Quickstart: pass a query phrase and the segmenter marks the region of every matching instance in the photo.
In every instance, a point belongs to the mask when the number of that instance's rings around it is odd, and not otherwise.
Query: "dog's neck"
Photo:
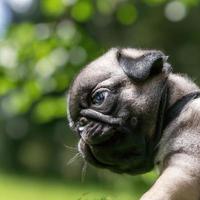
[[[169,89],[168,100],[168,108],[172,106],[173,104],[186,95],[193,92],[199,91],[200,89],[195,83],[191,81],[188,77],[177,74],[170,74],[168,78],[168,85]]]
[[[159,108],[157,121],[155,133],[153,138],[152,139],[151,147],[152,147],[152,145],[154,150],[152,155],[155,156],[159,147],[158,144],[162,136],[162,134],[164,130],[170,123],[172,121],[178,116],[187,103],[189,103],[192,99],[199,98],[200,96],[200,90],[198,86],[186,77],[179,75],[174,74],[170,74],[169,78],[168,76],[168,81],[167,86],[163,92],[161,99]]]

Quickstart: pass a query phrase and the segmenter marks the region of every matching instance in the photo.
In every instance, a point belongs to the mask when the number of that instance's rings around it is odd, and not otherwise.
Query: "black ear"
[[[163,54],[162,52],[158,51],[153,51],[136,58],[131,57],[124,54],[123,54],[122,50],[119,50],[117,53],[117,57],[119,64],[122,68],[128,77],[130,77],[132,80],[140,82],[145,80],[155,75],[163,72],[165,73],[169,73],[172,69],[170,64],[166,62],[168,57]]]

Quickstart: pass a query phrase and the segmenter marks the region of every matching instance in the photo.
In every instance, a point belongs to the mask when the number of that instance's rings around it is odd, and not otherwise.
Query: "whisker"
[[[81,182],[84,182],[85,180],[87,169],[87,162],[84,161],[82,169],[81,178]]]
[[[67,162],[67,166],[72,164],[74,162],[79,158],[81,158],[81,155],[79,151],[78,153],[77,153]]]
[[[73,152],[77,152],[78,151],[77,147],[75,147],[69,146],[64,144],[64,147],[69,150]]]

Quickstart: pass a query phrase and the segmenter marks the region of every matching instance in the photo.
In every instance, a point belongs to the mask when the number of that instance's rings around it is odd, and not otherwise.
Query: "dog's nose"
[[[87,125],[88,121],[87,118],[83,117],[81,117],[79,121],[79,124],[81,127]]]
[[[88,123],[88,122],[87,118],[83,117],[81,117],[78,123],[78,129],[77,129],[79,134],[80,134],[84,131],[85,127]]]

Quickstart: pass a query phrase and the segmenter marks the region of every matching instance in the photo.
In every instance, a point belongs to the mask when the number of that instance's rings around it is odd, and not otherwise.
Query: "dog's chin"
[[[131,146],[126,144],[121,141],[121,137],[116,137],[116,133],[115,136],[114,136],[107,141],[103,143],[99,144],[89,144],[85,142],[82,138],[80,139],[78,148],[83,158],[89,163],[97,167],[102,168],[106,168],[114,172],[119,173],[125,173],[129,174],[134,175],[146,172],[151,170],[152,166],[149,163],[145,154],[145,149],[137,148],[135,145]]]

